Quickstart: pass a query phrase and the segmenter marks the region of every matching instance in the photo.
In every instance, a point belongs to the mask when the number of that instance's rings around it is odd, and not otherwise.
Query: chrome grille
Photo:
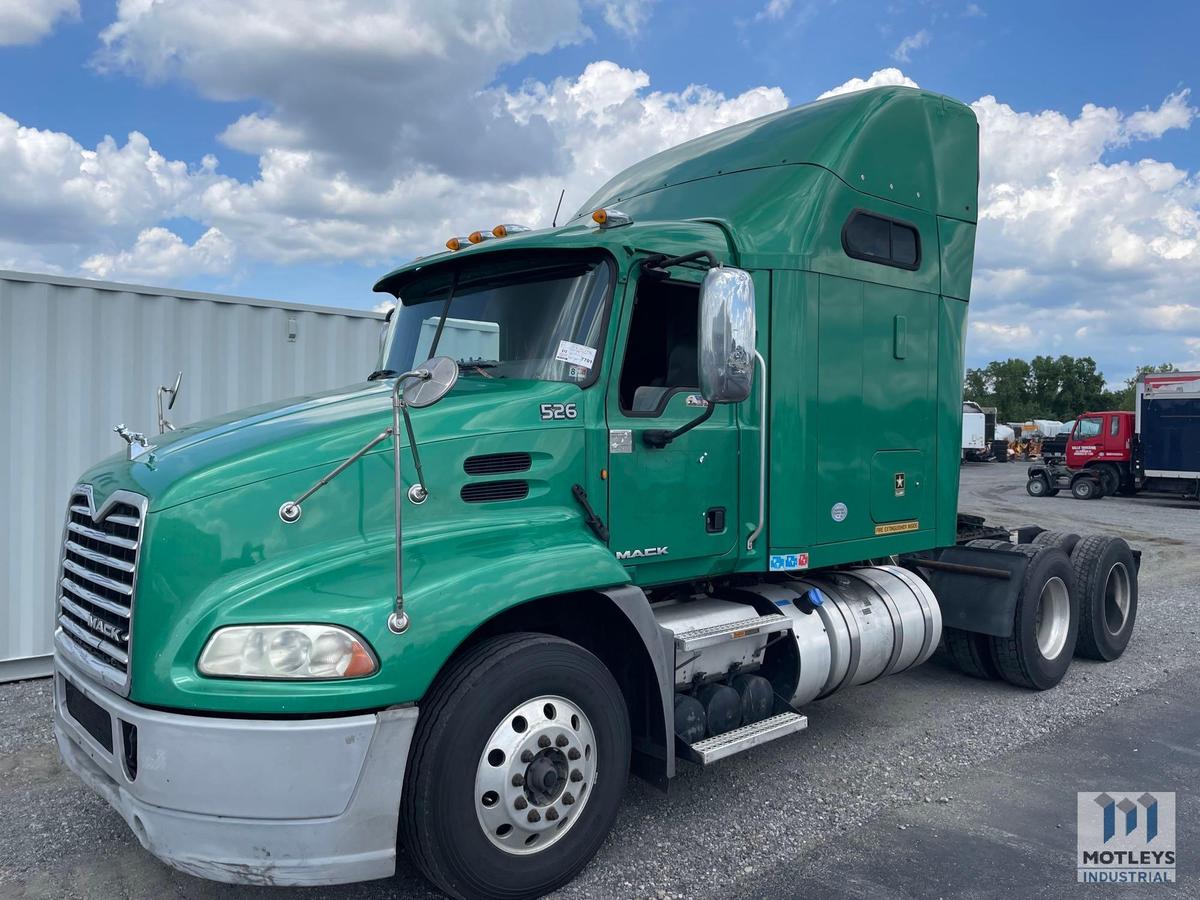
[[[60,580],[58,624],[68,650],[87,664],[88,669],[117,689],[128,685],[130,632],[142,527],[146,500],[138,495],[123,491],[114,492],[100,511],[95,510],[90,487],[82,485],[73,492],[69,505],[64,535]]]

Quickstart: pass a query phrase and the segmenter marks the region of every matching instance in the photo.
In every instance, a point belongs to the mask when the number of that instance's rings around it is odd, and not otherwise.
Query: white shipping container
[[[178,426],[234,409],[363,381],[376,366],[383,316],[374,312],[0,271],[0,423],[6,439],[0,444],[0,639],[0,681],[49,674],[57,560],[66,500],[75,480],[90,464],[124,449],[125,443],[111,431],[118,422],[149,435],[157,433],[156,389],[184,373],[179,400],[167,417]]]

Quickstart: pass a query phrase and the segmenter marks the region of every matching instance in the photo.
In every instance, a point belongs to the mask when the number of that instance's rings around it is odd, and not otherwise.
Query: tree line
[[[1106,410],[1134,410],[1136,376],[1145,373],[1164,373],[1178,371],[1172,363],[1139,366],[1135,375],[1125,380],[1124,386],[1115,391],[1107,389],[1105,377],[1092,357],[1038,356],[1029,361],[1015,358],[990,362],[985,368],[967,369],[964,384],[964,398],[986,407],[997,407],[1000,422],[1024,422],[1034,418],[1069,421],[1085,411]]]

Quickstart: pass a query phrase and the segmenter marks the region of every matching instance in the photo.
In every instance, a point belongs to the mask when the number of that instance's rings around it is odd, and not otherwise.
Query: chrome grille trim
[[[130,615],[130,609],[108,600],[64,577],[59,584],[71,593],[82,598],[95,605],[128,619]]]
[[[79,485],[71,492],[61,546],[56,646],[105,686],[124,696],[128,695],[132,617],[147,498],[127,491],[115,491],[97,511],[91,485]]]
[[[131,574],[135,568],[133,564],[84,547],[68,539],[65,545],[67,550],[75,553],[93,562]]]
[[[94,540],[106,543],[125,549],[137,550],[137,542],[108,534],[100,530],[92,528],[73,522],[68,522],[68,530]],[[108,520],[113,521],[118,518],[126,518],[114,516]]]
[[[63,565],[64,569],[111,590],[129,595],[133,594],[130,586],[107,578],[89,570],[69,559],[65,559]]]

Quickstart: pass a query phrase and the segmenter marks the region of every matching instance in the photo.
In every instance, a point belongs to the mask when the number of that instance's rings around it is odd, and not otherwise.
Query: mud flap
[[[1001,637],[1012,634],[1018,596],[1029,558],[1020,552],[955,546],[905,558],[908,567],[920,569],[933,590],[942,612],[943,626]],[[948,564],[955,567],[954,572],[943,568],[927,568],[922,566],[922,560],[932,560],[934,564]]]

